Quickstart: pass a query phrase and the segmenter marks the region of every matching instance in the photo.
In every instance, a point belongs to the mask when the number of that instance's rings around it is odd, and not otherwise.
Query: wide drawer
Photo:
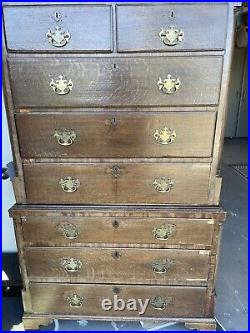
[[[111,21],[111,6],[101,5],[94,5],[88,6],[75,5],[71,6],[65,5],[59,5],[41,6],[37,5],[35,6],[10,6],[4,7],[4,19],[7,48],[10,51],[55,52],[73,51],[96,52],[110,52],[112,48]]]
[[[30,247],[32,248],[25,248],[24,253],[29,280],[39,282],[62,282],[97,283],[117,283],[179,285],[207,285],[210,257],[210,251],[198,250],[151,249],[115,248],[41,248]]]
[[[211,247],[214,228],[214,219],[154,218],[134,218],[112,217],[81,217],[67,216],[63,217],[57,216],[34,216],[30,215],[22,225],[23,236],[25,244],[39,246],[60,246],[95,245],[107,244],[111,245],[119,244],[119,246],[138,246],[142,244],[159,248],[172,247],[200,248],[201,249]]]
[[[116,164],[108,163],[76,163],[72,164],[52,163],[28,163],[24,165],[24,174],[27,199],[27,203],[34,204],[86,204],[111,203],[115,204],[122,203],[150,204],[190,204],[199,205],[208,203],[209,186],[210,164],[204,163],[123,163]]]
[[[159,4],[155,3],[154,5],[117,5],[117,37],[118,51],[122,52],[145,51],[160,51],[193,50],[222,50],[225,46],[226,30],[228,11],[228,4],[200,3],[191,5],[186,3],[178,4]]]
[[[146,113],[113,113],[107,112],[103,114],[46,114],[17,114],[16,119],[20,146],[21,156],[25,158],[51,158],[116,157],[211,157],[216,113],[204,112],[196,112]]]
[[[84,316],[119,317],[147,317],[151,318],[156,317],[193,318],[204,317],[206,313],[206,302],[207,304],[206,293],[207,289],[204,287],[175,287],[157,286],[111,285],[69,284],[31,283],[30,286],[32,309],[34,313],[45,314],[63,314]],[[128,301],[132,299],[136,300],[137,310],[129,309],[126,306],[124,310],[114,310],[114,302],[118,299],[123,299],[126,305]],[[146,310],[144,313],[138,303],[139,298],[144,305],[147,300]],[[107,298],[112,304],[108,311],[105,306]]]
[[[164,57],[112,58],[63,58],[50,56],[45,58],[35,57],[20,58],[16,57],[8,59],[15,108],[40,107],[76,107],[81,108],[85,106],[93,107],[100,106],[157,106],[214,105],[218,104],[221,80],[222,56],[192,56]]]

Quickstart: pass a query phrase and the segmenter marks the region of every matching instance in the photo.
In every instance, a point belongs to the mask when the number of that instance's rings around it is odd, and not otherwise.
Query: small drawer
[[[111,20],[111,6],[105,5],[58,5],[42,6],[38,5],[34,6],[21,6],[5,6],[3,11],[7,48],[9,51],[54,52],[70,52],[74,51],[81,52],[112,52]]]
[[[208,204],[210,164],[206,163],[122,163],[115,164],[109,163],[76,163],[72,164],[66,163],[24,163],[24,176],[26,188],[27,203],[32,204],[123,204],[191,204],[195,205]]]
[[[223,57],[219,56],[203,56],[153,57],[99,58],[76,58],[45,57],[28,58],[12,57],[8,59],[14,103],[16,108],[56,108],[75,107],[79,108],[88,107],[95,107],[156,106],[217,105],[219,100]]]
[[[23,158],[106,158],[158,157],[211,157],[216,113],[205,112],[197,112],[143,113],[112,113],[68,114],[16,114],[17,127],[18,131],[21,154]]]
[[[163,51],[206,50],[220,50],[225,49],[226,31],[228,12],[228,4],[225,3],[221,4],[209,3],[189,4],[185,3],[179,4],[159,4],[155,3],[154,5],[117,5],[117,43],[119,52],[152,51]]]
[[[39,314],[77,315],[82,316],[108,318],[114,317],[147,318],[199,318],[206,316],[206,305],[208,301],[206,297],[207,289],[204,287],[177,287],[155,286],[116,285],[84,284],[30,283],[31,303],[33,312]],[[137,303],[137,310],[128,310],[126,306],[123,310],[114,309],[115,298],[124,300],[126,305],[129,300],[134,299]],[[111,300],[112,306],[108,310],[102,305],[105,299]],[[139,298],[146,307],[146,311],[143,312],[138,305]]]
[[[211,247],[214,228],[214,219],[182,219],[160,218],[132,218],[110,217],[75,217],[71,216],[67,217],[53,216],[54,217],[35,216],[29,215],[24,223],[22,223],[22,229],[25,244],[35,246],[71,246],[94,245],[108,244],[114,246],[117,244],[120,246],[135,246],[144,245],[149,247],[166,248],[170,247],[175,248],[189,248],[208,249]]]
[[[30,281],[41,282],[64,282],[87,283],[120,283],[143,284],[176,285],[198,285],[206,286],[207,284],[210,259],[210,251],[200,250],[149,249],[107,248],[37,248],[34,247],[30,248],[25,248],[25,258],[28,276]]]

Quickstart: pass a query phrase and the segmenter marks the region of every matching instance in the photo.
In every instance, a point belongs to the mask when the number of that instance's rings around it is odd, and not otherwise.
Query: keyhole
[[[172,21],[175,17],[175,12],[172,10],[171,9],[169,16],[169,17]]]
[[[61,17],[62,17],[61,13],[57,12],[55,12],[54,17],[57,22],[60,21]]]
[[[113,65],[113,71],[117,71],[118,70],[118,66],[115,62]]]
[[[115,259],[119,259],[121,256],[121,255],[117,250],[112,253],[112,257]]]
[[[115,219],[112,223],[114,229],[117,229],[119,226],[119,222],[116,220]]]
[[[117,126],[118,122],[116,117],[114,116],[113,116],[110,121],[112,126],[115,127]]]

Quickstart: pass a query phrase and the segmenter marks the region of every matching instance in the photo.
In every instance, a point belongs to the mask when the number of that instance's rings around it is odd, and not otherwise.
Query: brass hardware
[[[112,223],[113,228],[116,229],[119,227],[119,222],[116,220],[115,219]]]
[[[76,135],[75,131],[70,129],[63,128],[59,130],[55,130],[54,136],[56,139],[59,145],[65,146],[69,146],[73,144],[75,139],[76,139]]]
[[[67,80],[63,75],[59,75],[59,79],[56,80],[52,79],[51,78],[50,85],[50,86],[55,93],[59,95],[65,95],[69,93],[73,88],[73,82],[71,79]]]
[[[175,229],[177,227],[173,224],[166,224],[152,230],[152,232],[154,236],[157,240],[167,240],[175,233]]]
[[[77,226],[74,225],[70,223],[60,223],[57,227],[57,228],[60,232],[64,234],[65,238],[70,239],[76,239],[78,236],[79,232]]]
[[[152,263],[152,267],[154,272],[158,274],[166,273],[172,266],[173,265],[173,261],[170,259],[160,259]]]
[[[116,178],[120,175],[121,171],[119,167],[120,166],[114,165],[111,170],[111,172],[112,176]]]
[[[68,177],[61,178],[59,181],[59,185],[60,185],[64,192],[71,193],[75,192],[79,187],[80,185],[80,181],[77,179],[71,178],[73,177],[68,176]]]
[[[161,193],[165,193],[170,191],[174,186],[174,181],[168,178],[164,177],[159,177],[154,179],[153,185],[156,191]]]
[[[157,310],[163,310],[172,302],[172,298],[170,297],[158,296],[154,296],[156,297],[152,298],[150,303],[156,311]]]
[[[54,31],[53,32],[50,28],[48,31],[46,35],[48,39],[49,42],[55,47],[62,47],[66,45],[69,41],[71,36],[69,32],[65,30],[63,30],[60,26],[56,26]]]
[[[159,36],[161,40],[164,44],[169,46],[173,46],[181,42],[182,42],[184,36],[184,32],[180,29],[173,27],[175,26],[171,26],[165,30],[164,31],[163,27],[159,34]],[[173,15],[172,20],[174,17]]]
[[[164,93],[168,94],[172,94],[176,92],[180,87],[181,83],[179,79],[180,78],[175,78],[170,75],[172,74],[168,74],[166,79],[163,79],[163,81],[160,77],[157,83],[159,90],[160,90]]]
[[[159,130],[155,130],[154,137],[156,141],[160,144],[165,145],[172,143],[176,137],[176,132],[170,128],[164,127],[163,129]]]
[[[68,296],[67,299],[68,302],[71,307],[81,307],[83,305],[84,299],[84,298],[80,296],[75,293],[73,294]]]
[[[116,251],[113,251],[111,255],[112,255],[113,259],[119,259],[121,257],[121,253],[119,251],[115,250]]]
[[[61,266],[68,272],[73,272],[71,273],[77,272],[81,269],[82,265],[82,262],[80,260],[70,257],[66,257],[61,260]]]

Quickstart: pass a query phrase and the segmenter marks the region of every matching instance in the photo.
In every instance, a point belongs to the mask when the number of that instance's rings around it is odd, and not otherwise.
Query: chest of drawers
[[[26,328],[33,328],[57,318],[69,319],[73,318],[139,320],[162,320],[183,322],[190,328],[214,329],[215,325],[213,309],[215,273],[217,265],[220,228],[226,216],[219,206],[221,179],[219,174],[233,38],[233,5],[229,3],[134,3],[79,4],[51,3],[37,4],[5,3],[3,7],[4,41],[3,50],[5,103],[9,122],[16,173],[13,183],[17,204],[10,210],[15,226],[23,280],[24,322]],[[115,295],[126,300],[133,298],[148,300],[149,304],[144,314],[134,310],[106,311],[101,307],[103,299],[112,299]]]

